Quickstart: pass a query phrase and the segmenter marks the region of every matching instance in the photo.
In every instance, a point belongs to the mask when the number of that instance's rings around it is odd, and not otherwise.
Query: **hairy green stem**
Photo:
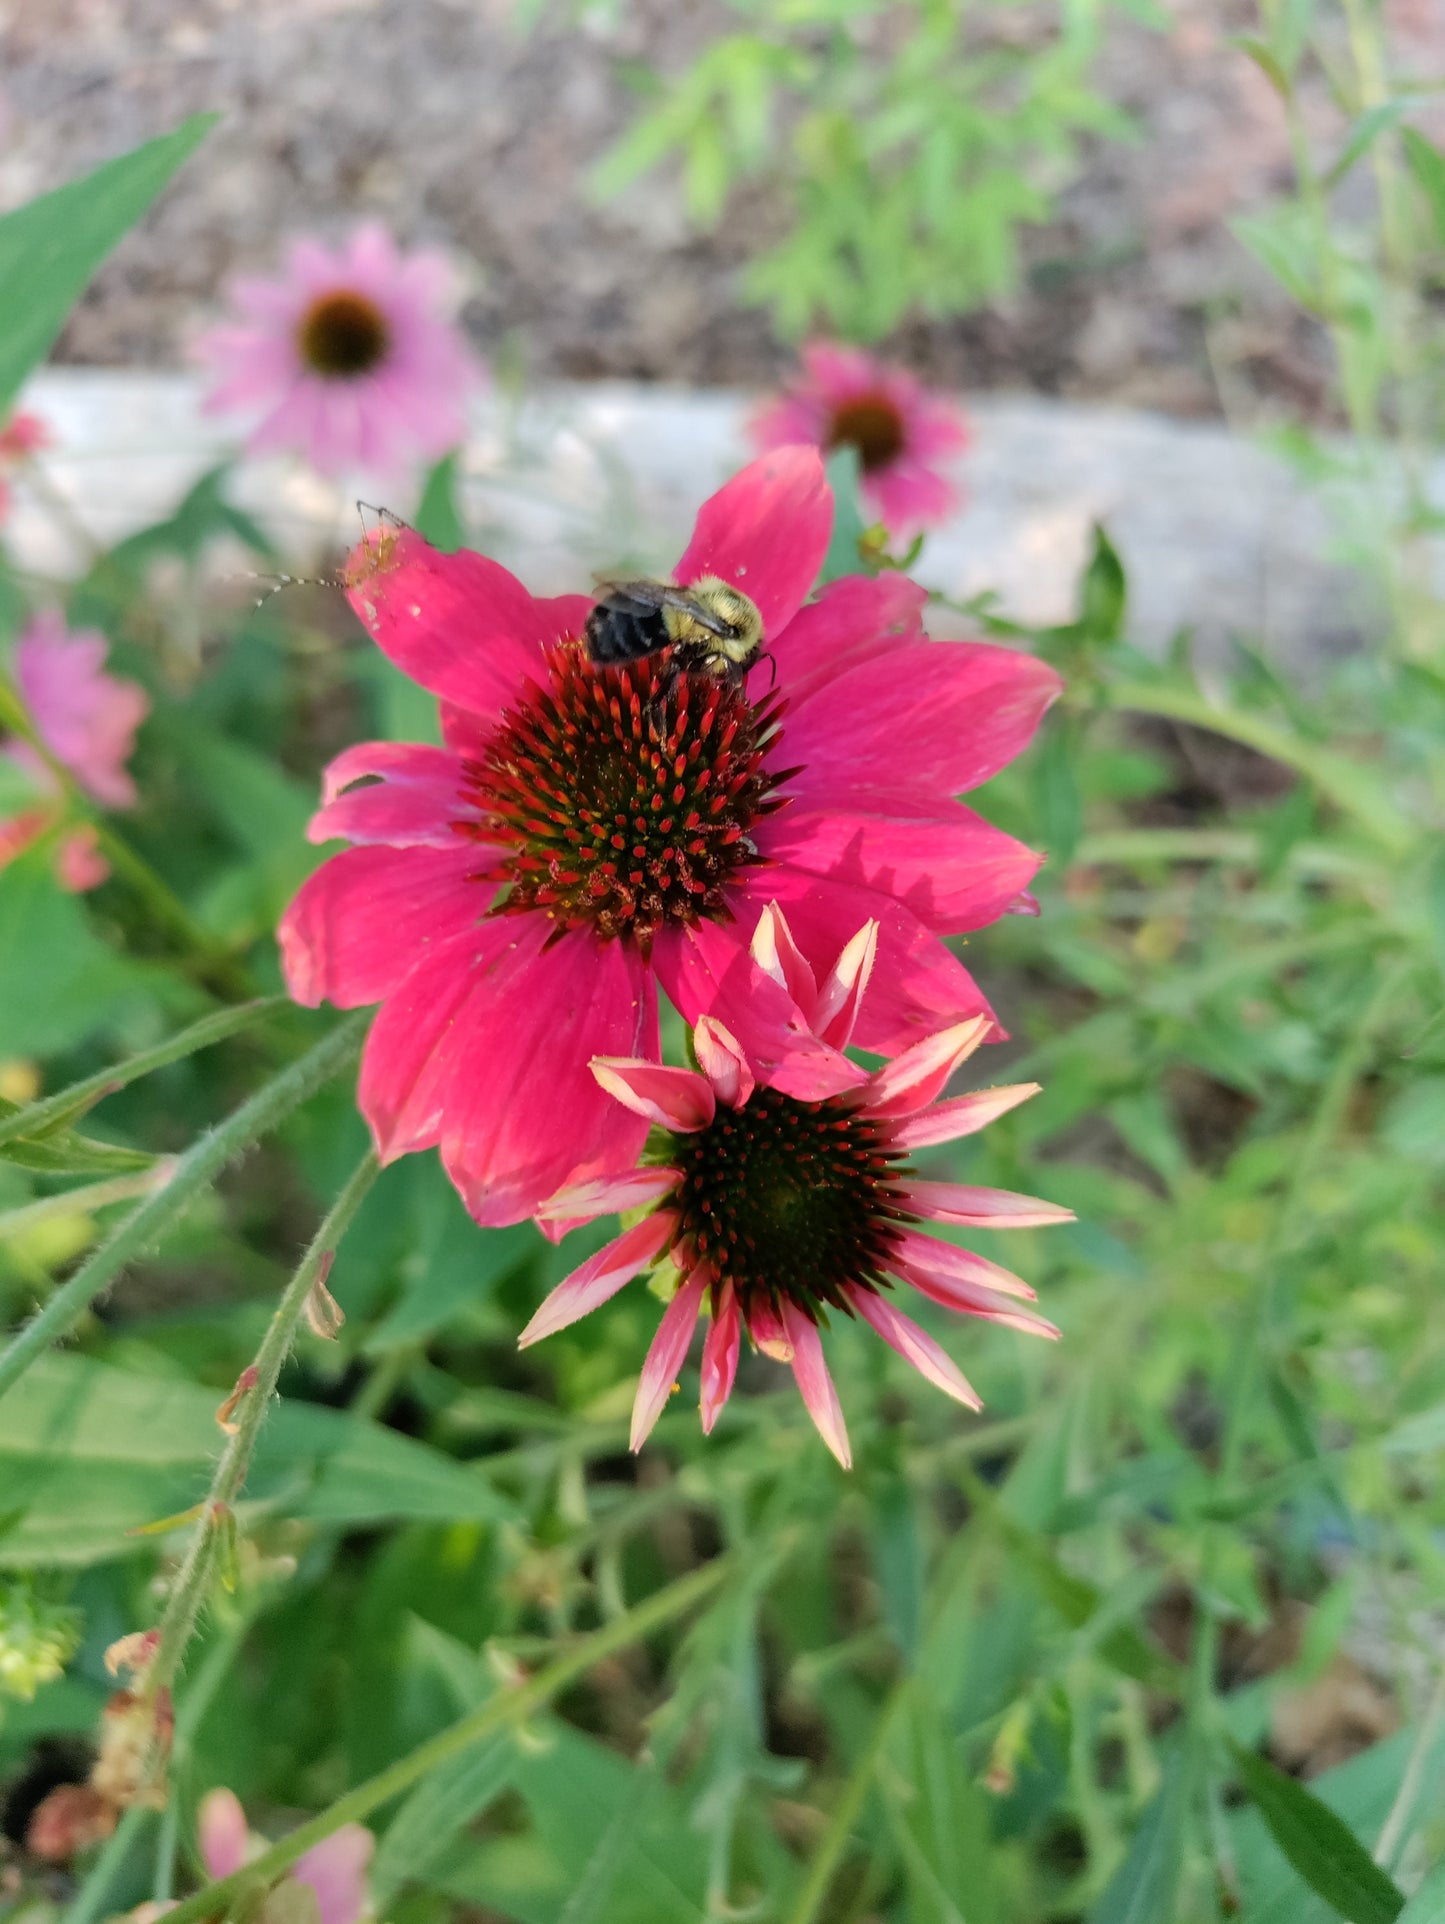
[[[274,994],[210,1014],[161,1043],[0,1118],[0,1146],[20,1137],[36,1136],[57,1125],[69,1121],[97,1101],[155,1070],[242,1031],[276,1009],[291,1006],[288,996]]]
[[[168,1924],[198,1924],[198,1920],[220,1916],[244,1890],[264,1886],[287,1870],[305,1852],[348,1823],[359,1822],[460,1753],[540,1712],[558,1693],[601,1660],[628,1647],[687,1612],[716,1590],[733,1568],[728,1558],[720,1558],[684,1576],[581,1640],[520,1685],[494,1694],[472,1712],[338,1799],[327,1810],[297,1828],[239,1872],[201,1888],[168,1913]]]
[[[0,1213],[0,1242],[9,1242],[47,1221],[93,1210],[155,1190],[168,1181],[173,1170],[173,1163],[159,1160],[148,1168],[79,1186]]]
[[[4,1395],[50,1343],[65,1335],[126,1266],[168,1231],[194,1198],[237,1155],[267,1133],[350,1062],[358,1052],[370,1011],[358,1011],[341,1022],[299,1059],[265,1085],[234,1114],[198,1140],[177,1161],[169,1183],[146,1199],[120,1226],[112,1237],[61,1286],[0,1354],[0,1395]]]
[[[172,1683],[208,1595],[215,1564],[234,1522],[234,1506],[245,1483],[254,1447],[313,1287],[325,1278],[340,1241],[381,1168],[373,1151],[367,1151],[314,1236],[281,1297],[252,1363],[239,1380],[234,1425],[219,1458],[184,1558],[170,1592],[155,1652],[135,1686],[138,1694],[153,1693]]]

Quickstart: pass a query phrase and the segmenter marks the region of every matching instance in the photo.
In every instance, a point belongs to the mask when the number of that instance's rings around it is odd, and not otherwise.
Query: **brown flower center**
[[[382,362],[390,347],[391,331],[387,317],[371,299],[353,290],[338,289],[318,297],[302,315],[296,335],[300,354],[309,369],[327,379],[346,380],[368,373]]]
[[[748,831],[787,800],[774,791],[793,771],[770,771],[766,764],[780,737],[781,701],[771,697],[754,708],[741,687],[708,672],[671,673],[668,649],[626,666],[598,667],[576,641],[552,650],[545,686],[531,685],[507,715],[482,760],[467,765],[465,794],[481,818],[466,831],[505,850],[497,874],[508,887],[495,912],[541,911],[564,930],[588,925],[604,941],[626,935],[647,953],[660,926],[728,918],[725,889],[738,872],[760,859]]]
[[[857,450],[862,470],[867,474],[886,466],[897,458],[905,446],[905,428],[898,406],[884,393],[875,392],[855,396],[839,404],[833,413],[828,436],[829,450],[850,445]]]
[[[713,1123],[700,1132],[668,1138],[660,1159],[683,1173],[671,1206],[680,1211],[679,1241],[691,1245],[688,1255],[708,1261],[720,1281],[733,1281],[745,1319],[757,1305],[779,1309],[785,1298],[815,1321],[824,1307],[847,1308],[847,1288],[879,1286],[897,1225],[915,1219],[898,1198],[905,1170],[900,1156],[887,1147],[883,1128],[846,1096],[809,1104],[760,1086],[740,1110],[718,1107]]]

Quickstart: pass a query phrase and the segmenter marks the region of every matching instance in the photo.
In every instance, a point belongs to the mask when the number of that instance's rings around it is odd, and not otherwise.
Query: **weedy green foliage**
[[[1067,0],[1029,15],[1002,0],[794,0],[782,6],[732,0],[745,25],[713,38],[681,74],[631,73],[641,99],[634,123],[596,170],[595,191],[610,196],[667,161],[680,163],[689,216],[701,229],[725,229],[740,189],[753,184],[778,203],[782,237],[751,257],[742,281],[747,297],[769,309],[780,332],[793,338],[818,325],[848,340],[877,341],[909,316],[939,317],[969,312],[1017,284],[1019,230],[1048,218],[1086,135],[1126,136],[1129,123],[1089,83],[1106,11],[1100,0]]]
[[[846,1324],[828,1339],[858,1463],[845,1477],[762,1362],[705,1441],[689,1408],[668,1411],[640,1464],[626,1456],[627,1408],[657,1307],[640,1287],[524,1358],[513,1344],[542,1290],[575,1262],[527,1229],[478,1232],[429,1156],[403,1159],[362,1195],[347,1030],[279,1006],[271,922],[314,854],[300,835],[316,768],[360,731],[410,732],[394,690],[325,600],[219,607],[196,567],[213,540],[251,539],[211,476],[166,526],[99,559],[69,597],[154,699],[110,881],[84,899],[59,893],[43,847],[0,872],[0,1304],[8,1324],[70,1337],[63,1352],[24,1339],[0,1406],[0,1664],[21,1687],[0,1705],[0,1783],[20,1783],[43,1741],[91,1737],[109,1691],[105,1647],[162,1614],[179,1624],[174,1799],[26,1901],[79,1924],[195,1888],[189,1835],[198,1796],[224,1782],[280,1837],[290,1813],[317,1813],[265,1860],[273,1870],[348,1819],[375,1825],[377,1913],[410,1924],[478,1913],[538,1924],[686,1924],[727,1917],[903,1924],[1308,1924],[1440,1917],[1445,1725],[1439,1644],[1445,1336],[1437,1308],[1445,1218],[1445,878],[1439,847],[1445,731],[1439,609],[1411,558],[1423,496],[1373,493],[1379,440],[1360,434],[1344,455],[1396,620],[1391,636],[1301,691],[1243,645],[1200,686],[1186,639],[1165,664],[1131,648],[1125,568],[1101,532],[1072,623],[1028,636],[983,602],[973,623],[1043,650],[1067,676],[1068,696],[1033,751],[979,800],[993,819],[1047,848],[1039,919],[1009,919],[966,945],[1015,1038],[982,1071],[1044,1091],[931,1171],[1061,1198],[1079,1224],[1008,1244],[1066,1334],[1056,1349],[938,1320],[988,1404],[970,1419]],[[347,1320],[330,1342],[303,1329],[224,1515],[206,1512],[240,1374],[329,1255],[312,1233],[350,1176],[356,1212],[328,1278]],[[1379,163],[1421,249],[1415,327],[1435,270],[1433,147],[1362,93],[1348,169]],[[1396,375],[1359,386],[1376,321],[1330,306],[1360,422],[1395,420]],[[1308,50],[1309,7],[1273,9],[1258,44],[1288,94]],[[446,469],[424,495],[427,528],[448,543],[465,531]],[[146,585],[158,554],[190,598],[162,606]],[[1321,1733],[1301,1754],[1284,1743],[1290,1710]],[[11,628],[32,584],[6,578],[0,608]]]

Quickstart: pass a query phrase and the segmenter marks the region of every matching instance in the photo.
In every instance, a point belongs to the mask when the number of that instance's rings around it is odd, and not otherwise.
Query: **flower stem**
[[[466,1716],[341,1797],[322,1813],[297,1828],[242,1870],[200,1889],[169,1912],[167,1924],[191,1924],[223,1914],[243,1890],[264,1887],[295,1863],[300,1856],[347,1823],[358,1822],[463,1751],[541,1711],[556,1694],[603,1659],[626,1648],[694,1607],[718,1587],[733,1566],[725,1556],[689,1573],[584,1638],[520,1685],[494,1694]]]
[[[0,1213],[0,1242],[9,1242],[44,1222],[63,1216],[88,1213],[113,1203],[145,1194],[159,1187],[169,1179],[172,1165],[162,1160],[132,1173],[104,1179],[45,1197]]]
[[[236,1421],[217,1462],[216,1469],[162,1619],[156,1650],[136,1684],[137,1694],[153,1694],[173,1681],[209,1591],[212,1573],[233,1518],[233,1509],[244,1485],[255,1444],[314,1283],[326,1275],[339,1243],[381,1169],[374,1151],[368,1150],[318,1229],[282,1295],[250,1368],[242,1374],[245,1386],[236,1405]]]
[[[1369,770],[1256,714],[1218,708],[1196,690],[1165,684],[1115,684],[1105,690],[1110,708],[1152,715],[1204,729],[1240,743],[1298,772],[1343,813],[1352,817],[1394,855],[1406,853],[1417,839],[1409,822],[1381,792]]]
[[[71,1120],[101,1098],[158,1069],[224,1039],[249,1026],[276,1009],[289,1006],[289,998],[280,994],[252,1000],[208,1015],[159,1044],[0,1118],[0,1147],[16,1138],[35,1136]]]
[[[49,1343],[67,1333],[126,1265],[168,1231],[190,1203],[234,1157],[275,1126],[349,1063],[358,1051],[370,1011],[357,1011],[335,1027],[303,1056],[261,1088],[228,1119],[203,1136],[177,1159],[171,1181],[144,1201],[120,1226],[114,1235],[61,1286],[0,1354],[0,1397],[5,1394]]]
[[[892,1727],[893,1721],[913,1682],[907,1673],[897,1683],[882,1706],[871,1735],[832,1808],[823,1835],[809,1863],[807,1874],[787,1917],[787,1924],[813,1924],[842,1858]]]

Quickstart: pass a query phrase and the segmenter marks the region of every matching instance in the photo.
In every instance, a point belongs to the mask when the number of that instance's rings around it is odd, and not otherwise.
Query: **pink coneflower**
[[[819,1044],[811,1102],[782,1092],[721,1023],[704,1016],[694,1033],[697,1072],[636,1059],[599,1058],[590,1066],[600,1086],[630,1112],[664,1132],[654,1148],[657,1163],[562,1191],[544,1207],[544,1218],[566,1224],[652,1204],[652,1209],[551,1292],[518,1341],[525,1346],[572,1324],[666,1255],[680,1276],[642,1371],[632,1418],[631,1448],[639,1449],[668,1399],[706,1299],[712,1318],[702,1357],[701,1406],[704,1431],[711,1430],[732,1389],[743,1331],[756,1349],[791,1366],[806,1405],[827,1445],[847,1469],[849,1444],[817,1329],[831,1311],[859,1316],[926,1378],[973,1410],[981,1401],[942,1348],[895,1306],[890,1291],[898,1280],[952,1309],[1049,1337],[1059,1332],[1025,1307],[1035,1292],[992,1261],[925,1234],[919,1224],[964,1225],[994,1230],[1071,1221],[1069,1210],[1009,1192],[918,1179],[906,1162],[911,1151],[969,1135],[1036,1092],[1035,1084],[990,1089],[943,1103],[934,1100],[989,1028],[982,1014],[916,1041],[882,1070],[866,1076],[842,1053],[855,1035],[875,960],[878,930],[871,922],[855,936],[820,983],[776,908],[758,921],[752,957],[791,1001],[790,1025],[807,1028]]]
[[[30,460],[38,452],[51,444],[52,436],[48,424],[39,416],[29,412],[17,411],[0,428],[0,523],[8,517],[12,501],[12,490],[4,474]]]
[[[68,631],[59,615],[48,610],[34,616],[15,646],[13,678],[36,733],[52,756],[68,769],[84,792],[107,807],[122,808],[134,804],[137,789],[125,765],[134,749],[136,731],[149,710],[149,699],[139,686],[104,672],[109,642],[97,630]],[[27,771],[34,782],[41,804],[0,823],[0,866],[28,846],[55,821],[60,798],[55,775],[43,756],[26,740],[0,741],[0,754]],[[96,849],[93,829],[79,826],[62,840],[56,865],[65,887],[81,890],[96,886],[110,872]]]
[[[12,464],[29,459],[52,444],[53,436],[49,424],[41,417],[29,411],[15,411],[0,429],[0,463]]]
[[[435,1144],[472,1213],[484,1224],[518,1221],[570,1179],[609,1172],[636,1160],[646,1126],[605,1096],[586,1067],[593,1055],[658,1056],[657,980],[689,1021],[724,1002],[728,1021],[757,1053],[782,1048],[778,1085],[806,1098],[817,1041],[773,1022],[781,992],[749,957],[748,941],[767,902],[780,901],[803,942],[831,954],[866,920],[879,923],[879,966],[861,1044],[885,1053],[987,1004],[940,936],[992,922],[1019,896],[1041,858],[952,799],[992,775],[1023,748],[1059,686],[1047,665],[1005,647],[929,642],[920,629],[924,592],[899,575],[838,580],[804,608],[828,541],[832,508],[816,450],[793,448],[759,459],[704,505],[676,579],[725,578],[756,603],[769,653],[741,686],[701,671],[670,676],[666,650],[628,666],[596,667],[581,643],[589,597],[536,600],[497,563],[470,552],[442,556],[409,531],[382,530],[348,568],[350,601],[384,652],[440,700],[445,749],[378,742],[348,749],[329,769],[312,839],[354,842],[305,884],[279,929],[288,984],[300,1002],[383,1003],[366,1047],[359,1096],[383,1159]]]
[[[365,472],[379,478],[403,478],[416,463],[437,459],[465,439],[467,395],[481,382],[483,371],[451,317],[455,306],[451,271],[443,256],[423,250],[404,255],[381,226],[367,223],[337,250],[303,238],[291,244],[285,274],[276,279],[242,278],[233,285],[233,300],[245,319],[210,330],[196,346],[214,377],[204,404],[209,412],[242,412],[261,417],[246,441],[251,453],[297,452],[325,475]]]
[[[945,398],[925,389],[912,375],[855,349],[814,342],[802,350],[803,374],[784,394],[757,411],[749,425],[754,444],[763,450],[791,444],[811,444],[826,452],[848,445],[858,452],[862,495],[867,508],[895,539],[906,540],[946,519],[960,505],[961,493],[938,471],[937,462],[964,449],[969,439],[961,411]]]
[[[350,1823],[339,1828],[296,1860],[285,1877],[313,1890],[322,1924],[356,1924],[367,1908],[366,1873],[376,1844],[372,1833],[360,1824]],[[240,1800],[227,1788],[211,1790],[200,1804],[197,1819],[198,1840],[204,1865],[212,1881],[236,1874],[265,1847],[263,1840],[251,1836]]]

